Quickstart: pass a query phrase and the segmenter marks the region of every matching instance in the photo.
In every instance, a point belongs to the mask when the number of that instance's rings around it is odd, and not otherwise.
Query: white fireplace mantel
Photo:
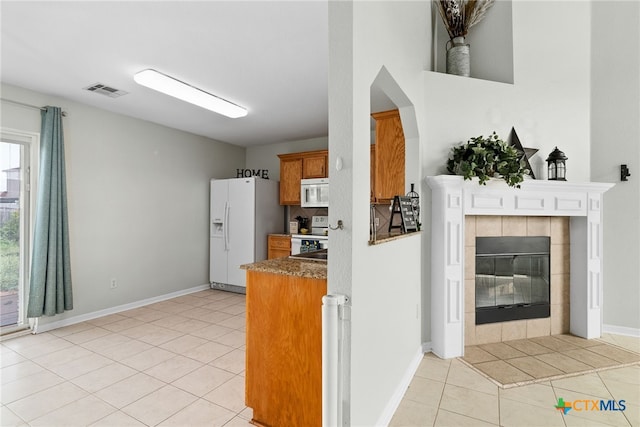
[[[432,351],[441,358],[464,356],[464,239],[465,215],[536,216],[570,216],[570,330],[572,334],[586,338],[596,338],[601,336],[603,283],[602,272],[603,249],[602,232],[602,194],[615,185],[608,183],[578,183],[529,179],[523,182],[520,189],[510,188],[502,179],[493,179],[481,186],[477,179],[465,181],[462,176],[442,175],[427,177],[427,182],[432,191],[431,244],[431,333]]]

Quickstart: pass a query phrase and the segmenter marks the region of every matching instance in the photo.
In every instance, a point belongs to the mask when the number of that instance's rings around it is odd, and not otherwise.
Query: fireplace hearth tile
[[[592,367],[564,354],[563,353],[555,353],[541,354],[534,357],[548,364],[557,368],[566,373],[582,372],[591,370]]]
[[[590,351],[587,349],[577,349],[575,350],[565,351],[561,353],[578,360],[595,368],[602,368],[614,366],[620,364],[615,360]]]
[[[504,342],[508,345],[518,350],[527,355],[533,356],[541,354],[549,353],[553,351],[546,347],[540,345],[530,340],[526,339],[518,340]]]
[[[597,346],[588,347],[587,350],[616,361],[621,363],[625,363],[640,362],[640,355],[633,353],[614,347],[606,345],[601,345]]]
[[[524,357],[507,360],[507,362],[536,379],[545,378],[563,374],[566,373],[532,356],[528,356]]]
[[[588,340],[567,334],[553,336],[510,341],[491,344],[465,347],[465,356],[452,363],[448,377],[455,377],[453,367],[461,368],[465,366],[481,375],[503,389],[532,384],[546,384],[551,385],[550,381],[557,385],[579,375],[605,371],[614,368],[630,366],[640,375],[640,353],[631,348],[621,347],[601,339]],[[560,351],[556,349],[572,348],[572,350]],[[527,354],[526,356],[510,357],[518,354]],[[497,360],[483,360],[492,356]],[[508,351],[505,347],[511,347],[515,352]]]
[[[536,343],[548,348],[553,351],[562,352],[579,349],[574,345],[572,344],[552,336],[542,337],[532,338],[531,340]]]
[[[478,346],[482,349],[499,359],[508,359],[527,356],[526,354],[521,352],[515,348],[511,347],[504,343],[492,343]],[[466,359],[466,352],[465,354],[465,361]]]
[[[570,343],[580,348],[585,348],[595,346],[602,345],[602,342],[598,340],[591,340],[583,338],[568,334],[563,334],[555,336],[554,337]]]
[[[502,360],[497,361],[493,361],[474,364],[473,366],[490,377],[503,384],[515,383],[532,380],[535,378]]]
[[[483,362],[492,361],[498,360],[499,359],[486,350],[478,346],[466,346],[465,349],[464,360],[469,363],[474,364]]]

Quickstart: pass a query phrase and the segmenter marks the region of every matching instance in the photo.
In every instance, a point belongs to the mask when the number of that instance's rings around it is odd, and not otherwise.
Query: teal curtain
[[[40,317],[44,315],[51,316],[73,308],[67,206],[64,151],[61,108],[56,107],[47,107],[42,110],[42,115],[39,177],[36,202],[36,220],[34,233],[27,317],[32,318]]]

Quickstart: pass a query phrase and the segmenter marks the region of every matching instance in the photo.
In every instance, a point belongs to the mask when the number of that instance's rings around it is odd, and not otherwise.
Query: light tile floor
[[[1,410],[0,426],[208,426],[247,426],[253,412],[244,405],[245,334],[245,296],[213,290],[207,290],[43,333],[5,340],[0,343]]]
[[[245,296],[213,290],[207,290],[44,333],[5,340],[0,343],[0,426],[190,426],[224,427],[247,426],[253,412],[244,406],[245,312]],[[391,426],[571,426],[640,425],[640,366],[635,366],[503,390],[457,359],[443,360],[431,354],[426,354],[392,421]],[[622,412],[570,412],[565,416],[553,408],[560,396],[566,401],[582,399],[626,399],[626,410]],[[603,340],[640,352],[640,339],[608,335]]]

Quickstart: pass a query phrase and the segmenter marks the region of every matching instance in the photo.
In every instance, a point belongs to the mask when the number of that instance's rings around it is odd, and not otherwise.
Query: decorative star
[[[516,132],[513,126],[509,138],[509,142],[522,156],[520,160],[524,162],[527,169],[530,171],[529,174],[535,180],[533,169],[530,164],[529,159],[538,152],[538,149],[532,148],[523,148],[523,147]]]

